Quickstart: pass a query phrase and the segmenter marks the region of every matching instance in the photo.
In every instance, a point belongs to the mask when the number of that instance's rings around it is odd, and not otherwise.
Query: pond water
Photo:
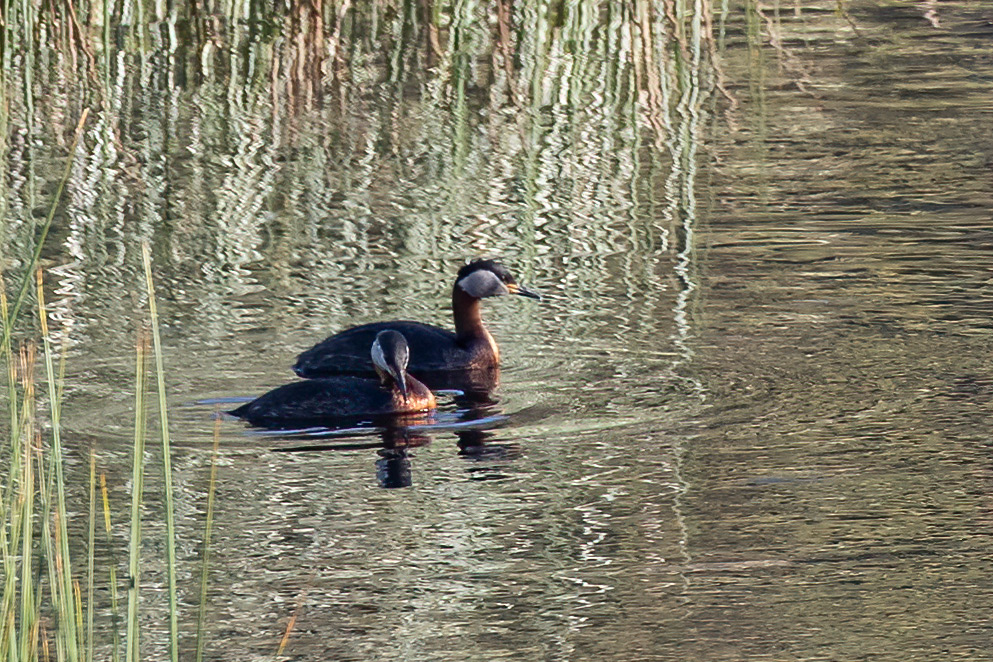
[[[63,421],[72,502],[85,514],[90,448],[108,483],[120,547],[98,546],[98,569],[125,558],[133,431],[135,337],[147,318],[140,243],[151,245],[164,350],[173,452],[183,658],[192,657],[210,468],[217,463],[207,599],[206,658],[367,660],[988,659],[993,646],[993,443],[993,13],[986,2],[726,2],[697,13],[689,3],[547,6],[461,3],[430,21],[418,3],[376,3],[371,7],[219,8],[122,25],[103,43],[97,14],[81,16],[91,47],[65,46],[55,23],[5,55],[4,279],[12,293],[34,249],[83,108],[92,109],[42,257],[55,343],[67,351]],[[450,326],[450,291],[458,267],[477,256],[497,257],[544,300],[505,297],[484,302],[484,316],[504,356],[492,403],[468,410],[448,392],[432,422],[401,432],[263,434],[214,413],[289,380],[296,355],[336,329],[399,317]],[[143,563],[143,659],[168,659],[160,457],[149,440]],[[111,620],[105,609],[97,615],[98,653],[109,658]],[[85,555],[85,525],[76,521],[77,547]],[[27,319],[14,338],[33,334]]]

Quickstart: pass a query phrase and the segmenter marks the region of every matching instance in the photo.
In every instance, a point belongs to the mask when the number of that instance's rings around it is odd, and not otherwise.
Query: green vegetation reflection
[[[573,263],[577,292],[597,289],[609,254],[633,293],[649,300],[631,316],[672,309],[676,346],[686,355],[694,287],[695,162],[709,103],[726,99],[716,38],[727,7],[715,18],[711,3],[676,0],[623,3],[466,2],[282,3],[240,2],[172,3],[3,0],[0,148],[5,166],[0,213],[4,375],[2,546],[5,584],[0,625],[0,659],[91,659],[106,646],[112,659],[141,660],[141,602],[145,464],[151,456],[162,468],[162,505],[171,657],[177,660],[181,643],[165,374],[151,266],[173,273],[197,264],[205,326],[225,320],[224,294],[246,292],[247,273],[262,261],[275,281],[289,276],[296,261],[332,282],[348,265],[368,267],[398,260],[440,261],[470,250],[515,255],[526,277],[545,252]],[[115,522],[99,449],[64,449],[61,429],[64,360],[69,347],[89,341],[71,322],[118,300],[137,300],[110,346],[135,345],[133,469],[129,523]],[[161,453],[146,447],[148,361],[154,360]],[[204,545],[195,651],[202,657],[209,554]],[[86,488],[71,490],[65,456],[87,457]],[[58,299],[47,301],[41,268],[59,267]],[[667,259],[676,278],[669,283],[657,264]],[[35,387],[37,362],[44,366],[44,390]],[[70,541],[70,528],[85,532],[85,545]],[[127,552],[117,548],[114,531],[128,538]],[[661,294],[674,288],[681,293],[673,306]],[[214,499],[210,493],[205,536],[208,540]],[[69,521],[69,512],[86,513],[85,521]],[[637,327],[635,318],[610,323]]]

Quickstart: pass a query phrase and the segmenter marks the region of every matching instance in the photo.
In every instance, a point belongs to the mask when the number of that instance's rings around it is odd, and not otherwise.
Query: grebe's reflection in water
[[[475,461],[469,472],[472,479],[492,479],[498,476],[491,461],[511,460],[519,455],[519,446],[493,442],[494,430],[504,426],[508,419],[493,392],[499,384],[500,372],[498,368],[440,372],[431,375],[428,381],[444,405],[438,409],[405,413],[392,413],[361,417],[332,417],[325,420],[309,415],[300,419],[298,425],[293,425],[294,418],[270,419],[259,418],[253,421],[259,428],[246,434],[280,441],[280,445],[272,450],[284,453],[343,452],[376,450],[375,472],[378,484],[385,488],[407,487],[412,485],[411,450],[431,443],[433,436],[455,434],[459,456]],[[309,382],[315,386],[323,380],[306,380],[297,384]],[[398,360],[395,372],[399,373],[403,362]],[[344,377],[331,380],[358,379]],[[286,446],[281,442],[297,442]],[[396,389],[396,383],[391,381],[390,386]]]
[[[494,442],[495,431],[506,424],[509,419],[491,396],[484,397],[480,394],[453,393],[453,404],[436,411],[407,414],[351,427],[308,427],[296,429],[253,430],[246,433],[280,442],[273,450],[280,453],[351,452],[376,451],[375,472],[379,486],[386,488],[409,487],[414,481],[411,463],[414,449],[426,446],[439,436],[456,435],[458,455],[474,462],[468,469],[471,479],[493,479],[501,476],[492,462],[512,460],[520,453],[518,445]]]
[[[282,453],[347,452],[375,450],[377,457],[375,461],[375,474],[379,485],[384,488],[410,487],[414,482],[411,466],[412,450],[432,443],[434,434],[449,432],[456,434],[458,454],[472,460],[509,460],[519,456],[518,446],[492,442],[493,430],[507,420],[505,416],[497,414],[470,421],[447,423],[443,421],[407,426],[392,426],[377,428],[353,428],[345,430],[315,428],[258,432],[256,434],[300,442],[304,437],[312,441],[308,443],[277,447],[272,450]],[[472,466],[468,470],[472,479],[493,479],[491,466]]]

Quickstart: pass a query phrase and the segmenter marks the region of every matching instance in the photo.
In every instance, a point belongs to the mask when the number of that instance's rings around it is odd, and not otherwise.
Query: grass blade
[[[202,662],[205,642],[203,633],[206,616],[206,605],[208,581],[208,573],[209,555],[214,509],[214,501],[217,471],[217,461],[219,445],[221,419],[219,413],[215,413],[215,420],[213,436],[213,446],[211,468],[207,500],[206,519],[201,570],[200,603],[197,623],[196,646],[196,662]]]
[[[61,563],[57,563],[57,570],[59,574],[61,598],[59,617],[60,632],[63,635],[69,661],[79,661],[78,618],[72,577],[67,526],[67,515],[64,472],[60,422],[61,406],[58,397],[59,388],[56,382],[54,364],[47,320],[47,312],[44,295],[42,270],[38,269],[36,273],[38,308],[41,328],[51,416],[53,465],[54,479],[57,491],[55,507],[56,524],[57,560],[61,558]]]
[[[87,541],[87,611],[86,640],[88,644],[86,651],[86,662],[93,662],[93,647],[94,615],[93,611],[94,595],[94,578],[96,511],[96,491],[95,450],[91,448],[90,453],[88,532]]]
[[[17,445],[21,437],[18,422],[17,392],[16,387],[16,367],[9,335],[5,334],[0,348],[7,366],[7,370],[11,440],[12,451],[11,455],[12,465],[6,492],[1,507],[7,507],[12,497],[13,477],[17,475],[15,461],[21,456],[17,451]],[[5,329],[10,326],[10,322],[6,286],[1,276],[0,279],[0,319]]]
[[[117,569],[117,560],[111,534],[111,525],[109,501],[107,486],[106,475],[101,473],[100,480],[106,540],[110,553],[111,560],[109,569],[112,627],[113,639],[112,662],[119,662],[119,650],[120,646],[119,633],[119,615]]]
[[[22,543],[21,560],[21,628],[19,649],[26,656],[30,650],[30,632],[38,620],[32,592],[33,581],[31,575],[34,508],[34,495],[35,491],[31,442],[27,441],[23,446],[24,457],[22,464],[23,478],[21,482],[21,493],[18,498],[18,506],[21,516],[20,534]]]
[[[129,575],[126,660],[130,662],[140,662],[139,645],[138,603],[140,582],[139,563],[141,528],[141,505],[143,497],[144,463],[144,449],[146,428],[145,395],[146,382],[145,367],[145,357],[147,346],[147,337],[142,330],[137,341],[135,383],[136,390],[135,403],[135,435],[133,447],[132,499],[129,544]],[[109,518],[109,511],[105,507],[105,523]],[[109,523],[107,527],[109,537]]]
[[[309,588],[304,588],[299,595],[294,611],[287,624],[282,637],[279,643],[274,659],[281,657],[288,643],[295,624],[302,609],[308,593]]]
[[[178,662],[178,607],[176,583],[176,554],[175,550],[173,493],[171,471],[171,455],[166,400],[163,360],[151,266],[150,251],[147,242],[143,242],[141,247],[147,287],[156,373],[160,430],[163,454],[163,470],[166,528],[167,566],[170,613],[170,650],[172,662]]]
[[[2,550],[4,574],[3,599],[0,603],[4,617],[0,627],[0,659],[7,659],[8,653],[15,644],[16,633],[14,616],[17,573],[17,561],[18,533],[21,528],[22,516],[18,509],[17,484],[23,485],[21,437],[17,401],[17,373],[9,338],[3,345],[2,350],[7,369],[10,423],[10,464],[3,493],[0,498],[0,546]],[[6,327],[8,316],[8,309],[4,283],[0,277],[0,314]]]

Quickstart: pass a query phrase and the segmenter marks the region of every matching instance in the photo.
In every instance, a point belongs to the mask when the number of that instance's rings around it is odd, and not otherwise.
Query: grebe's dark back
[[[380,417],[424,411],[436,408],[435,396],[425,385],[406,372],[409,356],[409,348],[403,335],[395,330],[383,330],[376,334],[369,353],[379,381],[355,376],[339,376],[317,379],[309,379],[281,386],[230,412],[258,427],[282,428],[332,424],[339,421],[368,417]]]
[[[459,269],[452,293],[452,308],[456,332],[430,325],[403,320],[372,323],[350,328],[332,336],[299,355],[293,370],[301,377],[314,378],[338,374],[366,374],[374,369],[367,349],[375,335],[386,328],[403,333],[411,349],[410,372],[417,374],[442,371],[488,369],[499,365],[499,347],[482,322],[480,301],[484,298],[512,294],[538,299],[539,295],[520,285],[503,265],[491,260],[476,260]]]

